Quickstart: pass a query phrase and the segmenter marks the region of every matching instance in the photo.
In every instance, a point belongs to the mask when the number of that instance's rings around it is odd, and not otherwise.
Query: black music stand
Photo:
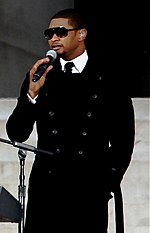
[[[19,220],[15,222],[19,223],[18,224],[18,233],[22,233],[23,231],[25,219],[25,201],[26,193],[25,178],[25,174],[24,170],[25,164],[25,160],[27,153],[27,151],[34,152],[36,155],[37,151],[38,153],[42,153],[50,155],[54,155],[54,153],[40,149],[38,149],[35,147],[34,146],[23,143],[21,143],[0,138],[0,142],[3,142],[11,145],[20,149],[18,151],[18,155],[20,162],[19,180],[18,191],[18,200],[21,205],[21,211],[19,212],[21,216],[19,216]]]

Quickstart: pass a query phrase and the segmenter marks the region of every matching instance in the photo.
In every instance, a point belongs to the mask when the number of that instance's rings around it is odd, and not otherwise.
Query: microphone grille
[[[47,51],[46,56],[52,56],[55,60],[57,56],[57,55],[56,51],[52,50],[48,50],[50,51]]]

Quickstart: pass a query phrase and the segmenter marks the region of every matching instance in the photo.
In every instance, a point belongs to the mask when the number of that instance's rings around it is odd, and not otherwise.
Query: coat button
[[[87,132],[85,131],[81,133],[83,134],[81,135],[86,136],[87,134]]]
[[[58,154],[60,153],[60,149],[58,147],[56,150],[57,155]]]
[[[57,129],[53,129],[52,132],[53,134],[57,134],[58,133]]]
[[[112,167],[112,171],[116,171],[116,168]]]
[[[87,117],[91,117],[92,115],[92,113],[90,112],[88,112],[86,113]]]
[[[79,150],[78,153],[79,155],[83,155],[84,151],[83,150]]]
[[[54,115],[54,111],[49,111],[49,115],[52,116]]]
[[[96,93],[92,95],[92,98],[96,99],[98,96]]]

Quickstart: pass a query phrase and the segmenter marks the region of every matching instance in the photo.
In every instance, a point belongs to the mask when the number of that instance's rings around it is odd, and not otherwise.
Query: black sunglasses
[[[58,37],[62,38],[67,36],[68,35],[68,31],[78,30],[82,28],[78,28],[66,29],[65,27],[61,26],[59,27],[49,28],[44,31],[45,38],[48,40],[52,39],[52,38],[55,33]]]

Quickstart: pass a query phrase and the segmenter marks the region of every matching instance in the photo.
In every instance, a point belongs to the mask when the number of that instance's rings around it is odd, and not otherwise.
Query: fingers
[[[30,79],[29,85],[29,89],[28,92],[32,98],[33,98],[38,95],[38,93],[41,87],[44,85],[46,78],[47,73],[54,67],[52,65],[48,66],[48,67],[44,73],[43,74],[38,81],[34,82],[32,80],[35,73],[40,65],[45,64],[49,62],[49,58],[47,57],[42,59],[41,59],[36,62],[33,66],[30,71],[30,75],[29,79]]]
[[[30,71],[30,77],[32,78],[40,65],[44,64],[49,62],[49,58],[47,57],[42,59],[41,59],[36,62],[33,66]],[[48,66],[48,68],[49,68],[49,67]]]

